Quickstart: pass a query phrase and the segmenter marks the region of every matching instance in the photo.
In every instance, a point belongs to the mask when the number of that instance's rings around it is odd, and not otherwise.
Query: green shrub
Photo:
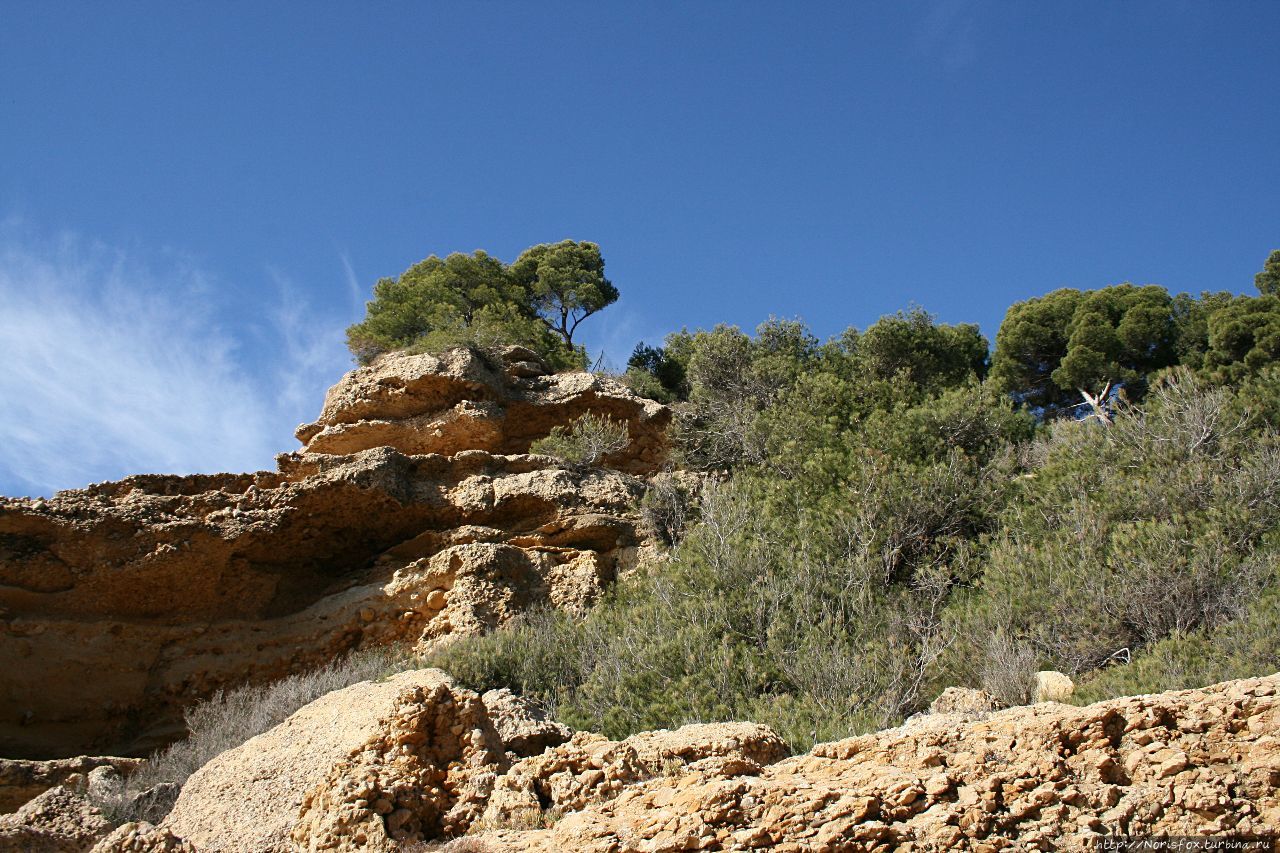
[[[530,448],[531,453],[555,456],[572,465],[588,467],[596,465],[608,456],[624,451],[630,442],[629,430],[625,422],[614,421],[611,417],[586,413],[570,424],[553,428],[550,435],[533,443]]]
[[[374,286],[374,299],[367,303],[365,319],[347,329],[348,346],[358,362],[365,365],[382,353],[399,350],[436,351],[453,346],[489,347],[515,343],[535,349],[553,367],[585,368],[585,351],[573,343],[573,334],[584,319],[616,301],[619,292],[604,275],[604,263],[598,244],[568,240],[559,243],[533,245],[509,266],[479,250],[469,255],[455,252],[442,259],[433,254],[395,278],[382,278]]]

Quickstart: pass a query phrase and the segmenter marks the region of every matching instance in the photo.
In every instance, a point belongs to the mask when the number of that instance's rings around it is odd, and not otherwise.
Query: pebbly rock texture
[[[489,851],[635,851],[738,850],[813,851],[1084,850],[1098,834],[1220,835],[1262,833],[1280,827],[1280,676],[1216,684],[1209,688],[1119,699],[1080,708],[1052,703],[1013,708],[966,721],[949,714],[922,717],[909,726],[822,745],[807,754],[744,772],[728,773],[691,766],[677,776],[642,781],[563,817],[549,829],[491,831],[479,837]]]
[[[296,434],[308,453],[349,454],[377,446],[391,446],[407,454],[452,454],[465,447],[505,454],[527,453],[532,442],[589,412],[626,423],[632,443],[626,450],[604,460],[604,465],[639,474],[654,473],[668,456],[665,432],[671,416],[668,407],[637,396],[615,378],[583,372],[553,374],[531,350],[510,346],[493,357],[468,349],[454,349],[438,356],[390,354],[348,373],[328,394],[319,420],[299,427]]]
[[[199,853],[194,846],[165,830],[145,822],[129,822],[116,828],[93,847],[90,853]]]
[[[131,758],[78,756],[73,758],[47,761],[0,759],[0,814],[12,812],[38,795],[56,786],[65,785],[70,788],[82,787],[86,783],[88,775],[97,768],[108,767],[119,773],[126,774],[133,771],[142,763],[141,759]]]
[[[984,690],[956,687],[947,687],[929,706],[929,714],[956,714],[968,717],[982,716],[1001,709],[1005,706],[995,697]]]
[[[141,755],[182,735],[181,708],[228,685],[276,679],[353,649],[402,641],[428,646],[450,635],[487,631],[534,605],[579,609],[589,606],[619,573],[634,565],[645,542],[636,507],[644,482],[613,468],[568,469],[552,457],[495,453],[475,446],[511,450],[588,410],[628,419],[634,442],[614,466],[642,470],[666,454],[660,431],[669,416],[663,406],[637,398],[612,380],[581,374],[546,376],[519,352],[499,371],[468,350],[455,350],[443,356],[390,356],[350,374],[329,394],[319,430],[308,433],[308,451],[278,457],[278,472],[181,476],[147,475],[60,493],[51,500],[0,499],[0,660],[0,755],[41,759],[99,752]],[[317,453],[315,439],[324,429],[395,422],[401,439],[431,427],[416,417],[442,401],[494,404],[501,442],[456,429],[448,441],[384,446],[400,439],[385,431],[353,443],[319,445],[348,455]]]
[[[45,791],[11,814],[0,816],[0,851],[31,853],[81,853],[90,849],[99,839],[111,832],[112,826],[99,810],[81,795],[74,793],[61,785]]]
[[[187,781],[172,812],[160,826],[203,851],[241,851],[248,853],[315,849],[393,851],[399,843],[463,833],[480,813],[496,776],[508,767],[502,744],[477,694],[457,688],[438,669],[404,672],[382,683],[364,682],[327,695],[301,709],[280,725],[215,758]]]
[[[542,710],[529,701],[505,688],[486,692],[482,697],[482,701],[509,755],[517,758],[538,755],[550,747],[564,743],[572,737],[573,732],[569,727],[548,718]]]
[[[690,724],[674,731],[643,732],[619,742],[585,732],[576,733],[570,742],[514,764],[508,773],[498,779],[481,821],[484,827],[508,827],[548,811],[553,814],[577,811],[620,795],[626,786],[658,777],[680,775],[691,770],[729,777],[745,773],[758,774],[762,766],[778,761],[788,753],[785,743],[771,728],[753,723]]]

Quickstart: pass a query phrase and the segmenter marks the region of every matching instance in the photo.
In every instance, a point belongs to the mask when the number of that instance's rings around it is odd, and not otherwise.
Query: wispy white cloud
[[[324,389],[350,366],[341,342],[341,327],[303,304],[285,276],[276,274],[275,305],[253,306],[268,323],[264,329],[225,320],[232,315],[211,278],[192,262],[166,254],[157,260],[74,237],[37,241],[19,224],[7,222],[0,231],[0,493],[45,493],[139,472],[198,472],[255,470],[271,466],[274,453],[295,447],[290,433],[298,421],[316,414]]]
[[[628,360],[637,343],[642,341],[653,346],[660,346],[666,333],[674,330],[660,330],[624,304],[610,306],[587,320],[581,328],[580,341],[586,348],[593,364],[599,362],[604,369],[620,371],[625,369]]]
[[[360,310],[364,308],[365,296],[365,289],[355,270],[349,254],[346,250],[340,250],[339,256],[343,269],[349,297],[354,313],[358,316]]]

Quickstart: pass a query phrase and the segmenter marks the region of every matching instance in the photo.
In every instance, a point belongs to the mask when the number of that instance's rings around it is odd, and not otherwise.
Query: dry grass
[[[371,650],[348,655],[323,666],[267,684],[243,686],[220,692],[188,709],[185,715],[189,736],[156,753],[130,777],[115,784],[100,786],[91,792],[91,797],[109,819],[118,823],[144,818],[155,822],[165,815],[140,812],[139,795],[163,783],[183,784],[195,772],[220,753],[236,747],[277,725],[305,705],[326,694],[365,680],[379,679],[408,666],[404,658],[387,650]],[[169,803],[161,809],[166,812],[173,804]]]

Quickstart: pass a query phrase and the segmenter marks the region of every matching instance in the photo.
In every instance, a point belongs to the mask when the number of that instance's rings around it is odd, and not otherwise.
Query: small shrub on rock
[[[626,424],[605,416],[586,413],[570,425],[553,428],[550,435],[533,443],[530,449],[532,453],[555,456],[572,465],[588,467],[598,464],[605,457],[620,452],[626,448],[630,440]]]

